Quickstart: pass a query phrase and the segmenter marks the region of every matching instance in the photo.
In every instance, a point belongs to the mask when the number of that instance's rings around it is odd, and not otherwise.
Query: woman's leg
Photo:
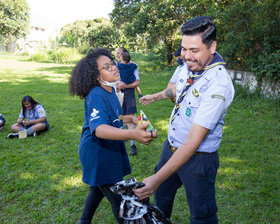
[[[115,217],[119,224],[122,224],[124,220],[123,219],[119,217],[120,206],[122,198],[121,196],[117,194],[112,192],[110,189],[110,187],[113,185],[101,185],[103,186],[99,186],[99,188],[106,197],[110,203],[112,208],[113,213]]]
[[[101,201],[104,197],[104,195],[100,189],[98,188],[100,187],[92,187],[91,185],[89,193],[87,197],[82,215],[80,220],[80,224],[90,224],[92,220],[94,214],[97,208]]]

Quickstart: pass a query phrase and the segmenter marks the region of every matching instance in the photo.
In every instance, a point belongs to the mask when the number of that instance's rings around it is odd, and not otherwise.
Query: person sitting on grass
[[[2,131],[4,127],[6,121],[5,120],[1,113],[0,114],[0,131]]]
[[[81,136],[79,150],[79,155],[83,170],[83,175],[82,180],[90,186],[89,193],[86,200],[80,223],[91,223],[94,213],[102,199],[106,197],[110,203],[115,217],[119,224],[125,221],[119,217],[120,206],[122,199],[120,195],[113,193],[110,189],[114,184],[122,180],[124,176],[130,174],[131,170],[128,156],[126,150],[124,140],[129,140],[134,139],[143,144],[148,144],[157,136],[157,132],[146,132],[147,125],[140,125],[135,129],[131,130],[123,129],[123,123],[137,123],[137,118],[133,116],[123,116],[121,105],[115,93],[115,86],[120,77],[115,61],[108,50],[102,48],[90,49],[85,58],[79,61],[73,70],[69,83],[70,94],[79,96],[84,102],[84,123]]]
[[[30,96],[28,95],[27,95],[23,97],[22,102],[22,106],[17,123],[13,124],[11,128],[14,133],[10,133],[7,137],[10,138],[19,137],[19,132],[22,131],[26,130],[27,132],[27,136],[33,136],[35,137],[41,132],[49,130],[49,125],[47,121],[46,114],[44,107]]]

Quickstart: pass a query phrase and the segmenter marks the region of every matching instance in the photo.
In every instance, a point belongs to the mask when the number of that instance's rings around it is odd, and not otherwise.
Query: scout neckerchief
[[[187,80],[186,86],[184,88],[176,103],[175,108],[173,115],[171,119],[171,123],[172,123],[177,115],[177,113],[180,107],[180,105],[184,98],[187,92],[187,91],[193,83],[201,77],[205,73],[210,69],[218,65],[224,65],[226,64],[223,60],[219,54],[215,53],[214,57],[211,63],[203,69],[204,70],[200,72],[195,74],[195,75],[191,72],[189,70],[189,77]]]

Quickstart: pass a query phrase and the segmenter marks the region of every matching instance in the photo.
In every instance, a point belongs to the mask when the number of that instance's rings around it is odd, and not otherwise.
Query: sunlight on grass
[[[57,186],[59,189],[64,188],[78,187],[84,185],[82,181],[82,174],[80,173],[75,175],[74,175],[70,177],[65,178],[61,181],[60,182],[58,186]]]
[[[20,174],[20,178],[26,180],[34,180],[36,177],[37,176],[33,173],[25,172],[27,173],[22,173]]]
[[[163,119],[165,120],[161,120],[156,122],[155,123],[154,127],[157,129],[163,129],[161,130],[167,131],[168,129],[169,123],[169,119]]]

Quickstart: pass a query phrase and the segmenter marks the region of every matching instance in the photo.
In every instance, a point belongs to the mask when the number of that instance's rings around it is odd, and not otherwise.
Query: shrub
[[[50,51],[50,57],[53,61],[61,63],[70,62],[71,62],[77,59],[79,56],[76,50],[72,48],[69,48],[63,47],[61,48],[60,48]]]
[[[34,61],[39,62],[47,61],[48,59],[48,54],[44,51],[40,51],[36,52],[30,56],[30,60]]]

